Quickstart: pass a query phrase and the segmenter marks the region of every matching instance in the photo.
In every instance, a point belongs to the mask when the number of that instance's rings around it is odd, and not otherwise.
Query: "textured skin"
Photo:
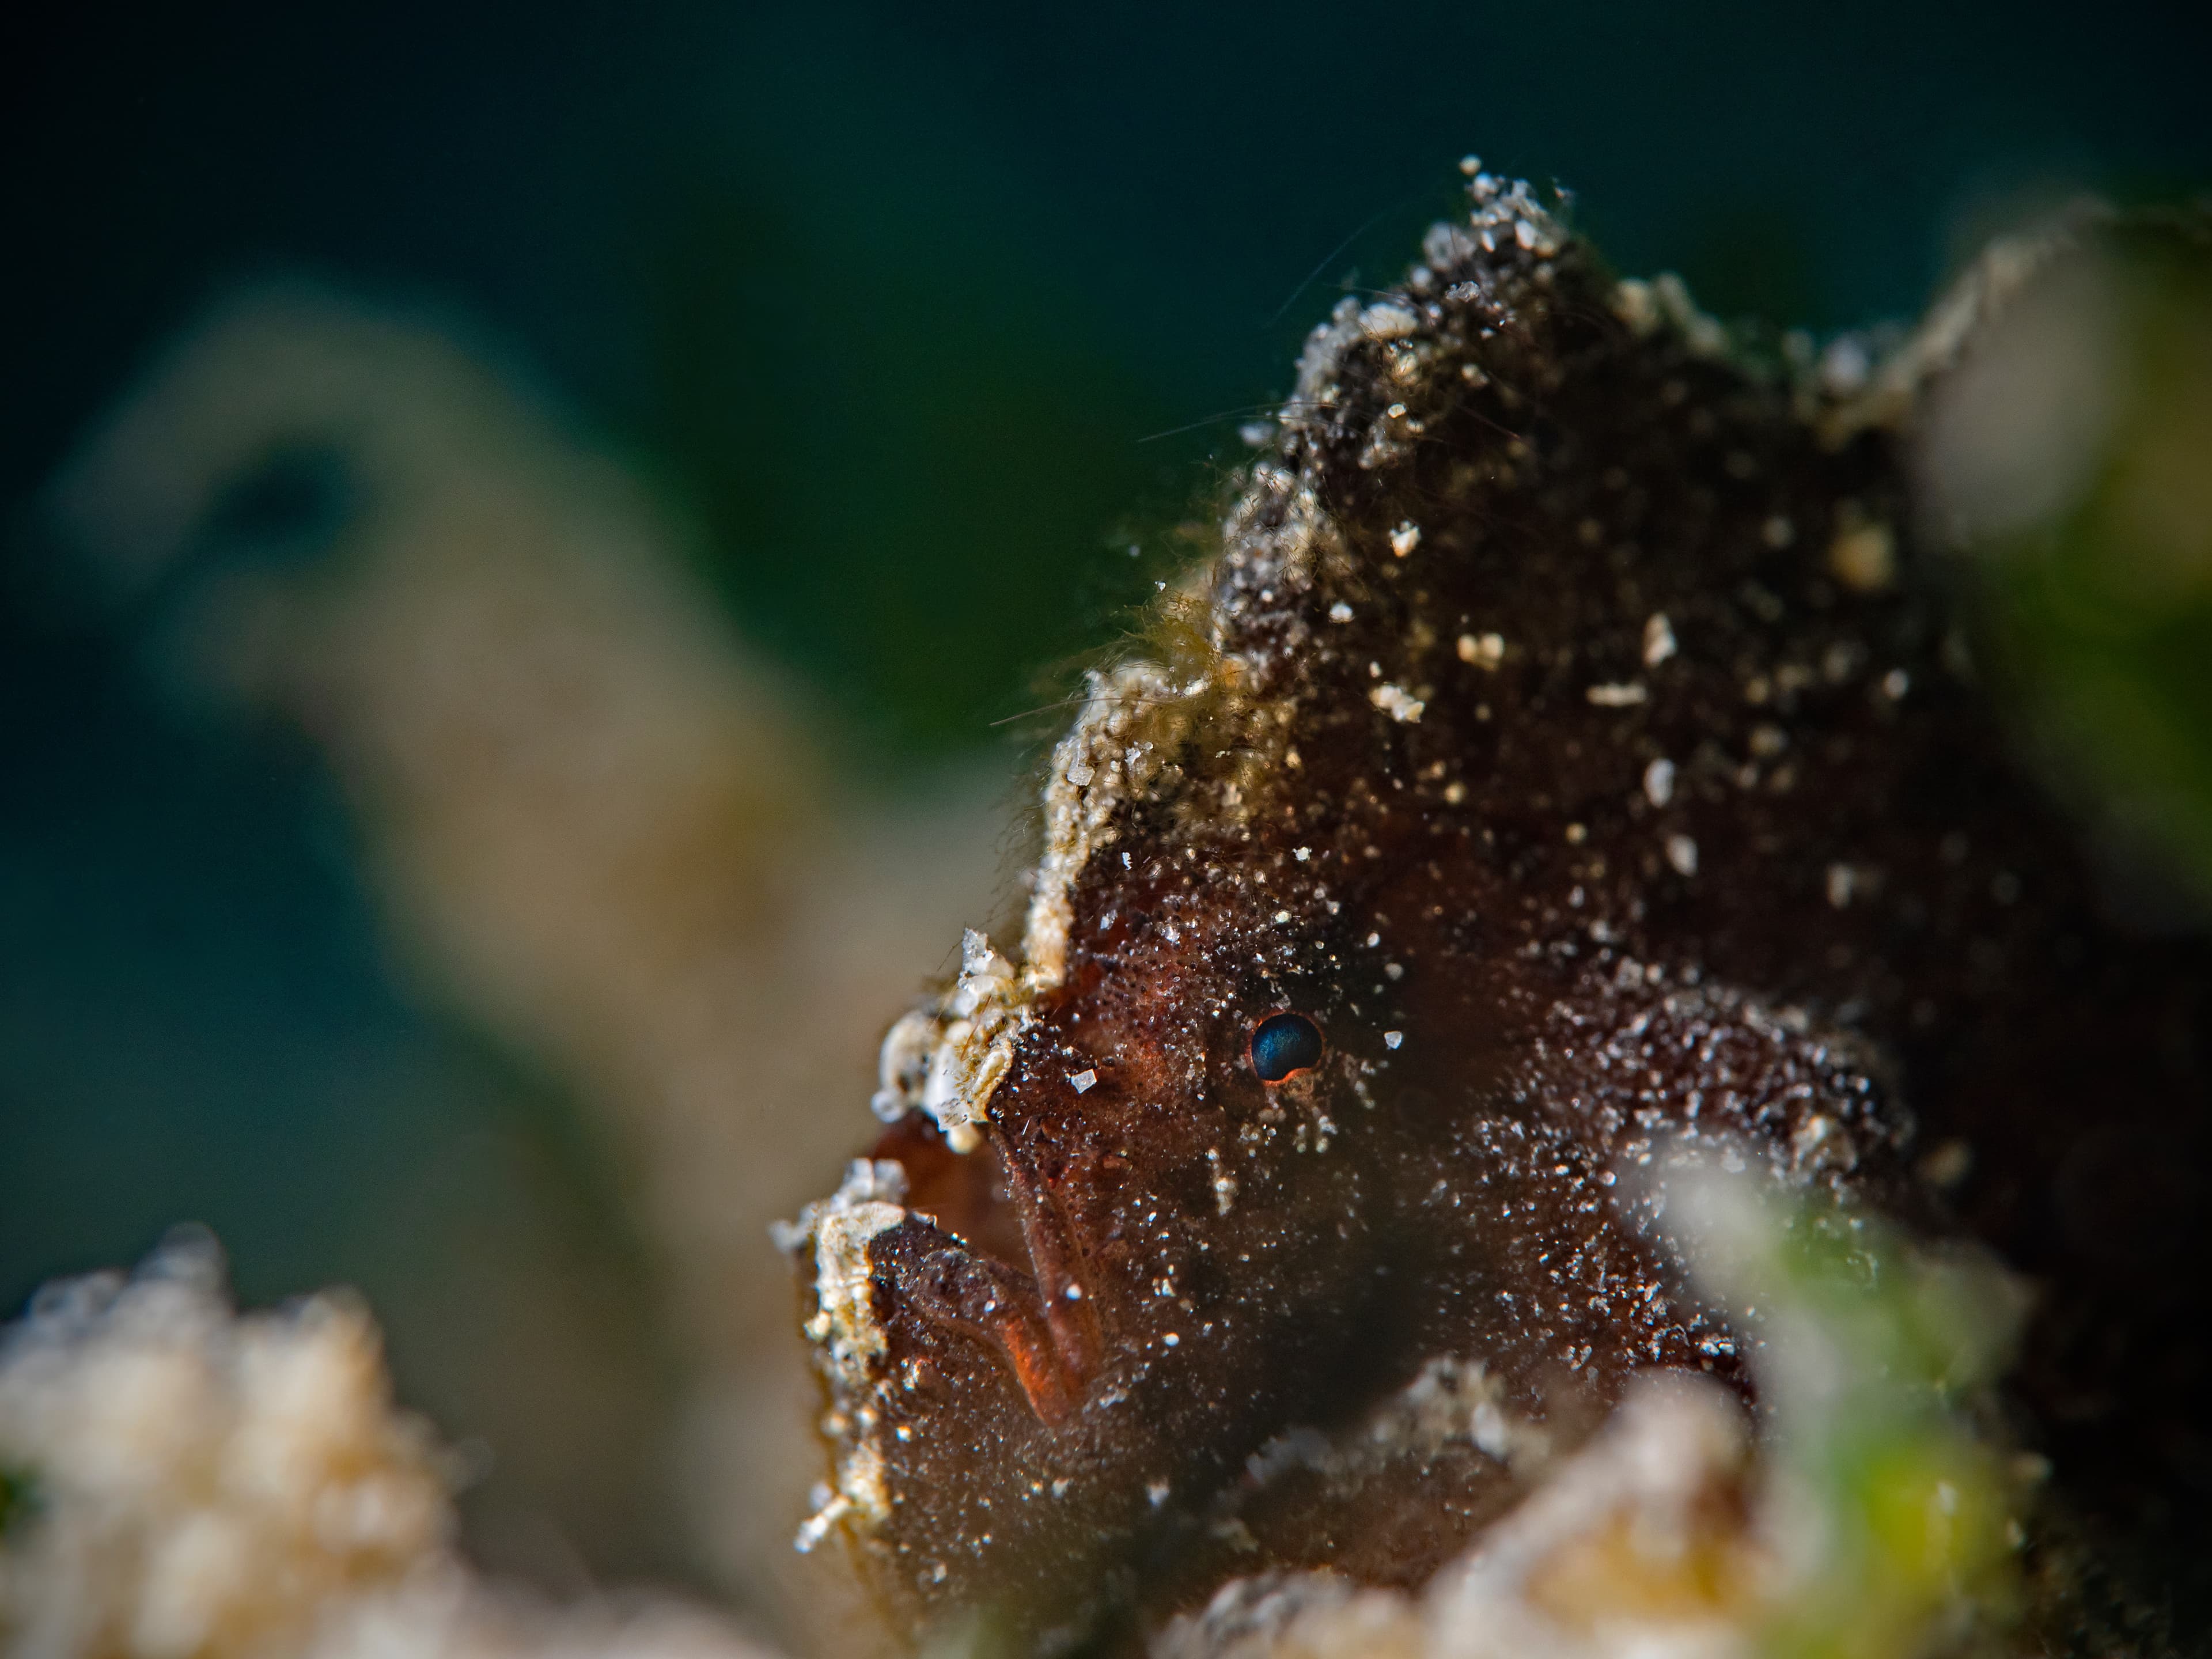
[[[1085,796],[1103,824],[1068,883],[1065,960],[1035,971],[977,1150],[958,1156],[920,1109],[890,1128],[874,1154],[905,1168],[904,1217],[866,1241],[867,1301],[883,1348],[832,1384],[836,1449],[879,1458],[886,1510],[851,1526],[899,1621],[915,1627],[972,1607],[1017,1651],[1106,1644],[1255,1571],[1324,1565],[1369,1583],[1418,1583],[1523,1489],[1516,1458],[1410,1427],[1402,1392],[1439,1358],[1479,1365],[1514,1433],[1579,1439],[1638,1366],[1690,1366],[1743,1383],[1731,1331],[1692,1305],[1662,1230],[1638,1224],[1636,1169],[1684,1135],[1747,1143],[1788,1181],[1850,1194],[1929,1226],[1952,1214],[2045,1287],[2019,1389],[2079,1504],[2120,1523],[2158,1519],[2171,1452],[2208,1385],[2199,1279],[2140,1269],[2204,1256],[2204,1220],[2181,1177],[2204,1157],[2206,956],[2195,944],[2130,944],[2102,927],[2073,840],[2015,767],[1966,659],[1935,562],[1912,545],[1895,431],[1843,429],[1803,386],[1743,368],[1510,192],[1480,180],[1469,222],[1433,232],[1406,288],[1317,329],[1274,448],[1255,465],[1214,561],[1162,619],[1165,678],[1096,681],[1102,703],[1155,687],[1114,738],[1153,750]],[[1321,1066],[1271,1090],[1250,1069],[1251,1028],[1282,1007],[1310,1015],[1329,1043]],[[1932,1148],[1954,1182],[1947,1206],[1911,1170]]]

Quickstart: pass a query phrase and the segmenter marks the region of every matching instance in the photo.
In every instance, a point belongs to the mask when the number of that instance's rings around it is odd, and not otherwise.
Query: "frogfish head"
[[[2094,1014],[2057,1010],[2047,982],[1971,967],[1972,939],[2022,959],[2081,921],[2082,884],[2070,848],[2012,769],[1981,692],[1959,668],[1948,594],[1914,546],[1894,434],[1778,367],[1748,365],[1674,285],[1618,282],[1519,186],[1478,174],[1465,218],[1434,228],[1404,283],[1371,302],[1347,298],[1311,336],[1273,442],[1249,469],[1213,556],[1161,602],[1148,651],[1097,669],[1043,775],[1044,837],[1018,941],[967,934],[957,982],[885,1039],[874,1148],[787,1236],[802,1262],[837,1480],[800,1542],[845,1533],[909,1626],[981,1608],[1015,1647],[1042,1650],[1153,1620],[1253,1571],[1323,1565],[1368,1583],[1419,1583],[1596,1423],[1638,1369],[1689,1368],[1749,1391],[1731,1318],[1693,1295],[1644,1170],[1682,1146],[1727,1146],[1791,1185],[1933,1219],[1903,1100],[1946,1127],[2007,1121]],[[1996,1030],[1970,1068],[1929,1035]]]

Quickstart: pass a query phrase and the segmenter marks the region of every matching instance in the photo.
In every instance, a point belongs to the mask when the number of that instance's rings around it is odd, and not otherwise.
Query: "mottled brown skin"
[[[1950,1211],[2043,1290],[2018,1388],[2070,1498],[2101,1524],[2203,1526],[2170,1507],[2208,1379],[2203,1278],[2157,1267],[2205,1260],[2206,956],[2197,944],[2124,941],[2101,924],[2074,838],[2013,762],[1986,696],[1967,678],[1942,570],[1913,544],[1894,433],[1821,442],[1801,390],[1620,320],[1611,281],[1584,247],[1496,252],[1432,239],[1412,340],[1349,339],[1324,390],[1285,414],[1274,467],[1315,491],[1338,532],[1302,580],[1269,550],[1290,492],[1255,491],[1209,577],[1221,648],[1251,664],[1255,700],[1291,699],[1290,745],[1207,726],[1166,783],[1119,808],[1118,836],[1080,875],[1066,982],[1038,1000],[977,1154],[956,1158],[916,1115],[878,1148],[908,1168],[911,1217],[871,1243],[892,1516],[861,1544],[905,1623],[981,1606],[1014,1651],[1109,1644],[1243,1573],[1320,1565],[1374,1583],[1419,1583],[1522,1490],[1505,1465],[1467,1445],[1369,1452],[1259,1479],[1247,1460],[1288,1430],[1348,1433],[1437,1355],[1485,1363],[1519,1412],[1571,1443],[1642,1366],[1693,1367],[1747,1387],[1730,1331],[1695,1308],[1668,1243],[1622,1202],[1643,1153],[1681,1134],[1748,1139],[1784,1172],[1940,1225],[1911,1160],[1954,1139],[1972,1151]],[[1272,1090],[1250,1068],[1251,1027],[1285,1007],[1316,1020],[1329,1044],[1320,1067]],[[1899,580],[1857,592],[1830,574],[1831,542],[1859,521],[1894,528]],[[1497,631],[1506,647],[1495,669],[1462,659],[1455,639]],[[1398,721],[1370,698],[1385,683],[1420,697],[1419,720]],[[1647,666],[1646,626],[1665,615],[1680,650]],[[1588,688],[1634,683],[1647,702],[1601,707]],[[1677,769],[1663,807],[1643,782],[1660,757]],[[1695,841],[1694,875],[1669,860],[1673,836]]]

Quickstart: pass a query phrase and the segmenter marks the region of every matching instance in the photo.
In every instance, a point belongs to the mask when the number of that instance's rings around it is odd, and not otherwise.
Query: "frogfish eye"
[[[1264,1084],[1276,1085],[1320,1063],[1325,1047],[1321,1030],[1312,1020],[1299,1013],[1283,1012],[1271,1015],[1254,1027],[1249,1042],[1249,1054],[1255,1071]]]

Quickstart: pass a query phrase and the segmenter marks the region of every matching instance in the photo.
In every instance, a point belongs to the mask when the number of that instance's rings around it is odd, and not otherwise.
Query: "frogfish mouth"
[[[1620,281],[1521,186],[1477,173],[1463,216],[1435,227],[1399,287],[1340,302],[1310,336],[1270,441],[1243,474],[1212,557],[1161,598],[1144,653],[1096,669],[1044,775],[1042,838],[1019,940],[967,935],[957,984],[886,1038],[875,1146],[790,1232],[826,1392],[835,1479],[801,1545],[844,1534],[900,1625],[916,1632],[982,1607],[1018,1651],[1125,1643],[1236,1577],[1318,1565],[1368,1584],[1419,1584],[1518,1498],[1546,1460],[1587,1437],[1638,1370],[1686,1368],[1752,1393],[1729,1318],[1692,1297],[1638,1168],[1683,1143],[1746,1152],[1784,1182],[1984,1240],[2039,1291],[2015,1394],[2083,1511],[2123,1528],[2153,1512],[2135,1477],[2212,1394],[2203,1345],[2206,1292],[2125,1253],[2128,1238],[2203,1257],[2202,1209],[2106,1227],[2173,1189],[2130,1171],[2205,1156],[2207,955],[2195,943],[2125,939],[2106,924],[2075,836],[2017,763],[1971,663],[1948,572],[1911,511],[1911,385],[1883,395],[1746,354],[1671,283]]]

